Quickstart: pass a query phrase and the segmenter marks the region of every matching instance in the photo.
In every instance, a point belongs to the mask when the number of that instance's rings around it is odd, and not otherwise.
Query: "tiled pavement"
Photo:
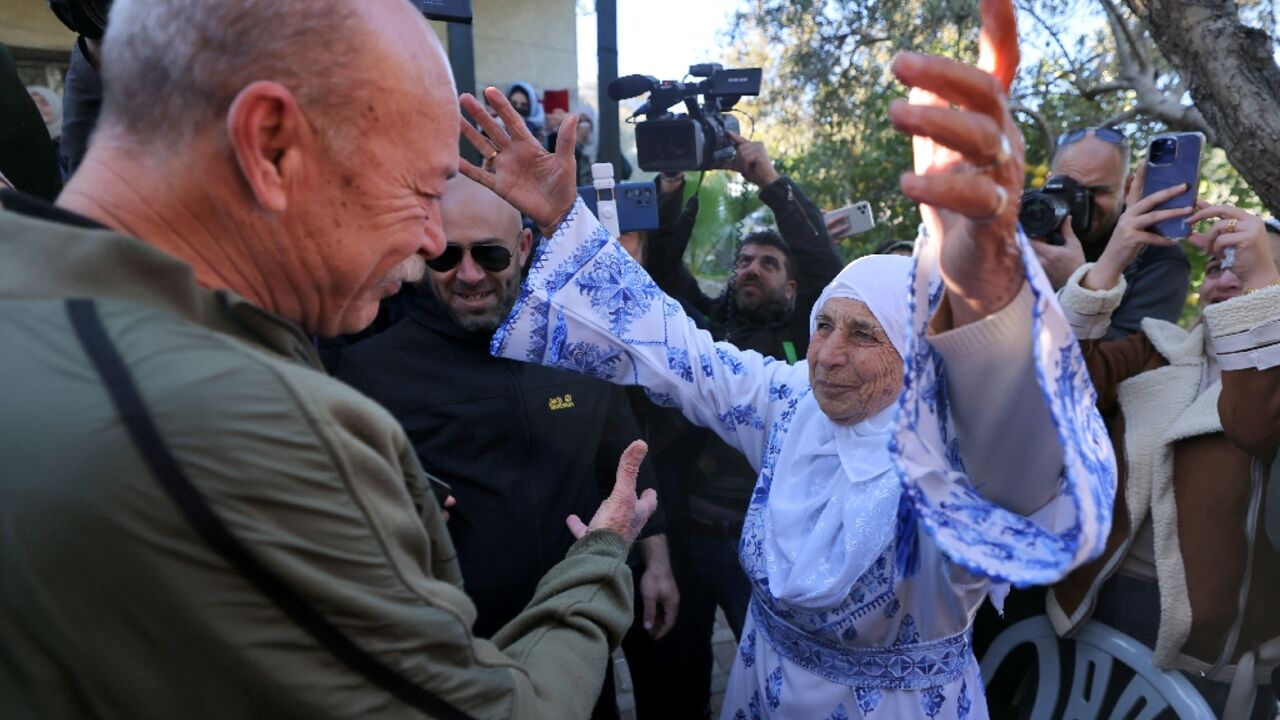
[[[711,718],[718,718],[730,670],[736,651],[735,639],[721,612],[717,609],[717,618],[712,638],[713,666],[711,681]],[[622,720],[635,720],[635,701],[630,676],[625,659],[620,650],[614,653],[615,672],[618,696],[618,703]]]

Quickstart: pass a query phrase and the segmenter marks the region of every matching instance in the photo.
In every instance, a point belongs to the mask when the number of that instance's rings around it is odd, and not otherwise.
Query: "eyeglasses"
[[[1128,147],[1127,137],[1121,131],[1108,127],[1090,127],[1069,131],[1061,134],[1057,140],[1057,147],[1060,149],[1080,141],[1091,134],[1098,139],[1111,144]]]
[[[511,251],[501,245],[487,244],[464,246],[453,244],[448,244],[440,255],[434,258],[426,260],[427,266],[436,272],[447,272],[455,268],[461,263],[464,253],[469,252],[473,260],[483,269],[490,272],[498,272],[504,270],[510,265],[512,257]]]

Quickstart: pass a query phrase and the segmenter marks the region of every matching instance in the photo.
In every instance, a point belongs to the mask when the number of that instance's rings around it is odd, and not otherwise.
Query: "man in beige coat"
[[[380,299],[422,273],[422,258],[443,250],[438,197],[458,166],[459,111],[446,60],[427,22],[404,0],[116,0],[104,49],[106,100],[94,144],[55,207],[8,190],[0,195],[0,536],[0,714],[6,718],[379,717],[575,718],[587,715],[599,691],[608,654],[633,619],[626,550],[655,504],[652,494],[637,502],[631,482],[644,446],[629,448],[617,488],[590,523],[569,522],[578,542],[543,579],[528,607],[489,642],[471,635],[473,616],[439,507],[404,434],[389,413],[321,372],[308,334],[350,333],[371,322]],[[571,126],[565,154],[497,173],[507,190],[573,175]],[[508,197],[544,227],[553,227],[573,197],[545,196],[537,189]]]

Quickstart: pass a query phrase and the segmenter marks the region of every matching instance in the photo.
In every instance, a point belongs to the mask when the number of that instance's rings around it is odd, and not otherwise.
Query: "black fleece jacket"
[[[569,372],[490,356],[488,349],[491,334],[467,332],[454,322],[425,287],[408,317],[386,331],[340,352],[334,374],[388,409],[404,427],[426,471],[449,483],[458,504],[450,510],[449,529],[459,557],[465,588],[479,610],[474,632],[488,638],[524,608],[542,576],[563,557],[573,541],[564,521],[572,513],[587,522],[612,487],[620,454],[640,434],[622,387]],[[643,463],[638,481],[640,489],[656,485],[650,462]],[[655,513],[643,536],[662,532],[663,519]]]

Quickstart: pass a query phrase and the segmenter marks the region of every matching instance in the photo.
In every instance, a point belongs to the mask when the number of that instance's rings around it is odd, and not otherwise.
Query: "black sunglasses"
[[[489,272],[498,272],[504,270],[510,265],[512,257],[511,251],[500,245],[489,244],[475,245],[467,247],[454,244],[448,244],[440,255],[434,258],[426,260],[427,266],[436,272],[447,272],[458,266],[462,260],[464,252],[469,251],[472,258],[480,267]]]
[[[1128,139],[1121,131],[1108,127],[1089,127],[1066,132],[1060,135],[1057,140],[1057,147],[1062,148],[1075,143],[1087,137],[1092,133],[1092,136],[1109,143],[1122,146],[1128,146]]]

